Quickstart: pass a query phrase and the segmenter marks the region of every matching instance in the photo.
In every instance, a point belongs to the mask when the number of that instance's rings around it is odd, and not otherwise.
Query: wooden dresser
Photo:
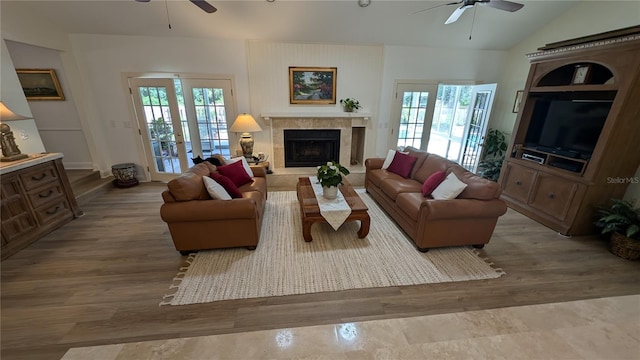
[[[28,159],[4,163],[0,163],[0,194],[1,204],[0,208],[1,224],[1,256],[3,260],[73,219],[81,215],[62,162],[63,155],[59,153],[33,154]]]

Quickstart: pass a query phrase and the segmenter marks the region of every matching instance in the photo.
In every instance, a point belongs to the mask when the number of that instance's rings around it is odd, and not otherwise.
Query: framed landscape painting
[[[27,100],[64,100],[65,98],[54,69],[16,69],[17,74]]]
[[[337,67],[289,67],[290,104],[336,104],[336,85]]]

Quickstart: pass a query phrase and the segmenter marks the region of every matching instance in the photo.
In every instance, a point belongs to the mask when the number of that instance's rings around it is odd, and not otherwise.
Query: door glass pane
[[[468,170],[470,171],[474,171],[480,155],[481,149],[480,145],[488,117],[487,110],[490,104],[489,104],[491,92],[489,91],[480,91],[476,94],[474,106],[472,110],[471,118],[468,130],[462,159],[460,164]]]
[[[403,98],[398,136],[397,147],[402,148],[407,146],[411,146],[417,148],[421,147],[426,110],[429,93],[418,91],[409,91],[403,93]]]
[[[213,154],[221,154],[226,157],[230,157],[229,137],[227,127],[225,104],[223,89],[215,88],[194,87],[192,90],[198,129],[203,156],[207,157]]]
[[[472,86],[450,85],[439,85],[434,112],[427,151],[447,158],[453,161],[458,161],[460,153],[472,88]]]
[[[193,161],[192,137],[189,128],[189,124],[187,119],[186,110],[183,87],[180,79],[174,79],[174,84],[180,117],[181,130],[183,135],[184,140],[187,154],[188,167],[191,167],[195,165]]]
[[[158,86],[140,86],[139,93],[144,112],[152,155],[157,172],[172,173],[181,173],[181,170],[178,157],[178,149],[173,128],[166,88]]]

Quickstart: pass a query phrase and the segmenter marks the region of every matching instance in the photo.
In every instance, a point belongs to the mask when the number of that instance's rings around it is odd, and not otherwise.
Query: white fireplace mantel
[[[260,115],[266,121],[270,121],[275,119],[296,118],[347,118],[369,120],[371,116],[371,113],[347,112],[317,112],[313,113],[297,112],[284,112],[280,113],[265,113]]]

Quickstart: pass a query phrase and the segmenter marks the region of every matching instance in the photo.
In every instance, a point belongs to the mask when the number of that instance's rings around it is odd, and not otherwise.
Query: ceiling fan
[[[204,11],[208,13],[213,13],[217,11],[215,7],[204,0],[189,0],[189,1],[197,6]],[[134,1],[141,2],[148,2],[151,0],[136,0]]]
[[[433,9],[438,7],[452,5],[461,5],[454,10],[454,11],[445,22],[445,24],[450,24],[458,20],[465,10],[474,7],[478,3],[481,5],[505,11],[514,12],[522,8],[525,5],[518,3],[514,2],[505,0],[461,0],[461,1],[443,4],[435,6],[425,9],[417,11],[411,14],[414,14]]]

